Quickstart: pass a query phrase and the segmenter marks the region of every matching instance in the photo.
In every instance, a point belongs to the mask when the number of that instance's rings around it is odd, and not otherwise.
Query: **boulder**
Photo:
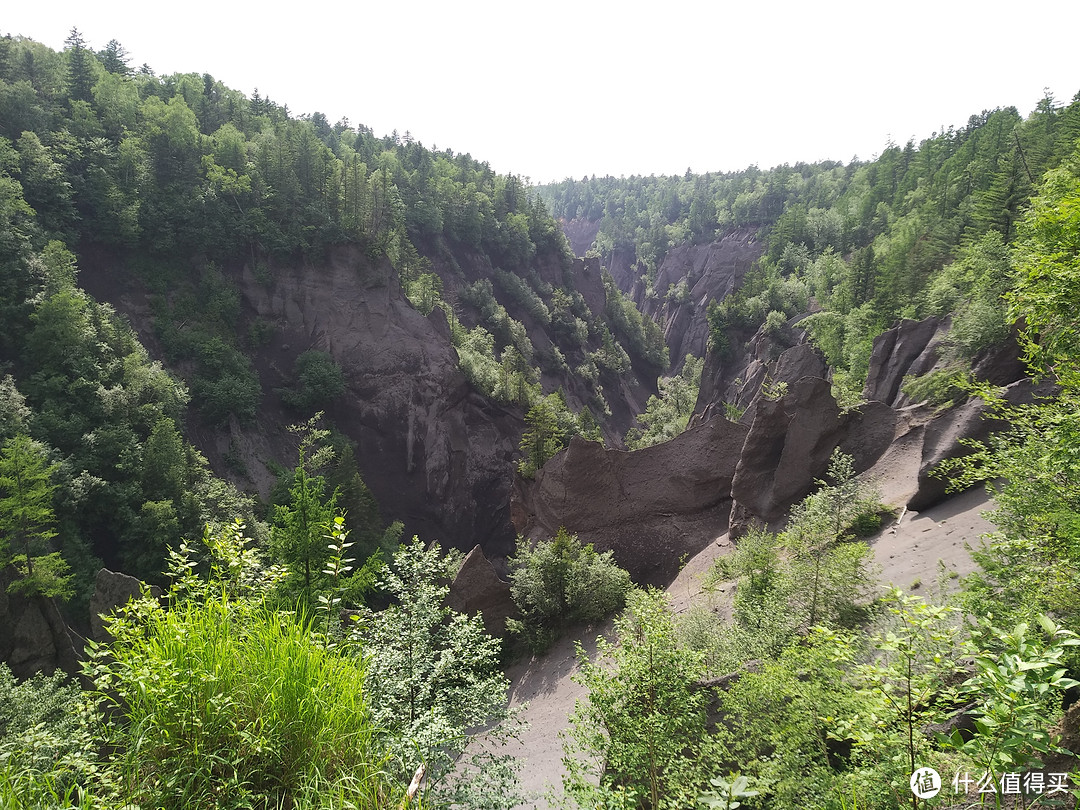
[[[822,354],[816,347],[804,341],[781,352],[770,371],[771,378],[776,382],[782,382],[793,383],[805,377],[826,378],[828,371],[828,366]]]
[[[475,545],[466,556],[450,586],[447,603],[453,610],[470,615],[481,614],[486,631],[492,636],[501,637],[506,636],[506,619],[517,615],[517,610],[512,598],[509,584],[500,579],[492,565],[484,555],[479,545]]]
[[[1025,378],[1028,370],[1022,359],[1022,351],[1018,342],[1018,332],[1014,326],[1007,340],[980,353],[975,359],[972,370],[973,374],[977,379],[1001,386],[1005,386]]]
[[[95,588],[90,601],[90,626],[92,639],[99,643],[106,643],[111,639],[102,617],[110,615],[133,599],[137,598],[141,595],[143,583],[135,577],[101,568],[95,578]],[[155,589],[159,596],[161,589]]]

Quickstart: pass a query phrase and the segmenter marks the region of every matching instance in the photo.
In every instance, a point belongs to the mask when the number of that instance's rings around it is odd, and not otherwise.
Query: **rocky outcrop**
[[[79,673],[79,657],[67,626],[53,600],[39,596],[28,596],[8,592],[8,586],[16,579],[17,573],[9,567],[0,572],[0,661],[5,661],[17,679],[27,678],[38,672],[53,673],[57,668],[73,676]]]
[[[447,603],[453,610],[470,615],[480,614],[487,632],[494,637],[506,636],[506,620],[517,615],[517,610],[512,598],[509,584],[501,579],[478,545],[467,554],[450,586]]]
[[[637,582],[664,583],[677,573],[681,556],[699,552],[709,541],[725,531],[730,507],[730,488],[747,429],[723,419],[714,419],[689,429],[669,442],[632,452],[611,449],[575,438],[567,449],[548,462],[532,481],[516,480],[512,518],[517,531],[532,538],[552,536],[560,526],[577,535],[582,542],[593,543],[598,551],[612,550],[618,563],[628,570]]]
[[[90,601],[90,619],[91,639],[99,643],[108,643],[111,638],[107,630],[103,617],[111,616],[115,611],[141,595],[144,586],[140,580],[135,577],[101,568],[95,578],[95,588]],[[161,589],[154,586],[150,592],[155,596],[161,596]]]
[[[564,219],[559,220],[560,228],[566,236],[575,256],[582,257],[592,247],[600,228],[600,220],[592,220],[575,218],[570,220]]]
[[[921,321],[903,320],[895,327],[882,333],[874,340],[869,366],[868,378],[862,396],[869,401],[878,401],[893,406],[898,405],[903,395],[900,389],[905,374],[921,375],[929,371],[937,361],[937,350],[927,351],[933,339],[938,335],[939,323],[938,318],[928,318]]]
[[[872,478],[887,503],[920,511],[947,498],[948,480],[932,474],[941,461],[970,451],[959,440],[983,438],[1001,425],[988,418],[981,400],[971,400],[941,413],[925,405],[907,405],[899,386],[905,375],[926,373],[937,365],[941,325],[933,320],[902,323],[876,340],[867,393],[880,398],[843,411],[833,398],[824,360],[793,322],[770,336],[761,331],[742,350],[741,376],[733,380],[734,369],[706,365],[696,416],[689,431],[665,444],[632,453],[618,453],[580,442],[550,461],[533,482],[516,481],[511,514],[517,526],[535,537],[553,533],[561,524],[602,548],[613,548],[617,560],[639,581],[667,583],[677,570],[670,561],[685,551],[703,548],[723,525],[736,538],[754,523],[778,525],[791,506],[806,496],[825,475],[834,449],[852,455],[856,472]],[[995,351],[976,362],[976,374],[1003,380],[1018,369],[1007,352]],[[742,428],[744,438],[725,430],[726,451],[715,460],[698,454],[706,444],[695,431],[719,431],[720,424]],[[1021,379],[1006,386],[1005,399],[1015,405],[1052,392]],[[748,406],[737,427],[723,419],[728,406],[746,402]],[[683,520],[677,542],[671,527],[686,514],[710,517],[695,523]],[[621,484],[630,476],[650,484],[628,489]],[[726,520],[715,516],[722,503],[731,505]]]
[[[617,249],[603,260],[619,288],[630,295],[643,313],[657,321],[663,328],[672,366],[677,368],[687,354],[704,357],[708,341],[707,309],[709,302],[722,300],[736,289],[749,269],[763,254],[764,244],[758,241],[756,228],[734,229],[715,242],[696,245],[684,244],[672,248],[663,259],[650,289],[641,279],[646,270],[636,262],[633,250]],[[584,225],[563,222],[563,229],[570,239],[579,231],[585,234]],[[668,291],[673,288],[683,291],[669,298]]]
[[[756,401],[751,423],[731,486],[731,496],[738,505],[737,513],[740,517],[747,512],[766,522],[777,520],[789,505],[804,495],[815,478],[825,471],[830,456],[842,437],[845,423],[831,394],[829,382],[821,378],[805,377],[788,386],[786,394],[775,400],[759,397]]]
[[[917,490],[906,504],[912,509],[918,511],[940,502],[947,494],[949,479],[933,474],[942,461],[972,453],[971,448],[961,443],[964,439],[983,440],[992,432],[1006,427],[1005,423],[991,418],[981,400],[971,399],[938,415],[925,426]],[[1029,404],[1037,398],[1052,395],[1054,387],[1049,383],[1034,384],[1029,380],[1018,380],[1005,387],[1004,399],[1012,405]]]
[[[673,366],[677,366],[687,354],[703,357],[708,345],[707,307],[710,301],[722,301],[739,286],[746,273],[762,254],[763,247],[753,230],[739,230],[728,234],[718,241],[704,245],[680,245],[670,250],[658,269],[651,296],[636,292],[635,299],[642,311],[662,326]],[[682,295],[668,296],[668,291],[683,290]]]
[[[252,484],[265,493],[274,482],[272,464],[294,463],[296,439],[284,428],[298,417],[284,410],[273,391],[284,384],[295,357],[310,348],[326,351],[343,370],[347,392],[326,411],[335,425],[357,443],[357,460],[364,477],[386,514],[403,519],[407,535],[415,533],[466,549],[479,542],[488,554],[503,555],[513,549],[508,514],[513,465],[521,430],[521,411],[496,405],[475,393],[459,369],[446,318],[438,308],[425,318],[406,301],[388,264],[373,261],[357,247],[334,248],[322,262],[271,265],[270,280],[255,278],[251,267],[244,267],[238,284],[249,316],[277,326],[271,342],[255,359],[265,394],[257,426],[232,425],[227,433],[195,427],[195,439],[220,469],[227,454],[242,461]]]
[[[763,327],[731,358],[721,358],[715,353],[708,354],[703,368],[696,410],[706,419],[714,415],[725,415],[723,407],[726,403],[746,412],[742,421],[748,425],[753,417],[750,407],[761,394],[763,385],[791,384],[804,377],[828,378],[828,366],[820,351],[806,340],[806,334],[797,324],[798,318],[794,320],[775,333],[766,332]]]

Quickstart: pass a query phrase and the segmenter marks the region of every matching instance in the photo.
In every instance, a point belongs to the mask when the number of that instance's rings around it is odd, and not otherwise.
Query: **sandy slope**
[[[978,546],[981,536],[994,528],[980,514],[991,506],[985,492],[978,487],[921,513],[906,512],[899,522],[886,527],[871,543],[882,587],[891,584],[921,593],[934,593],[940,581],[947,589],[956,586],[949,573],[967,574],[975,568],[966,546]],[[597,633],[610,632],[610,622],[598,627],[588,627],[559,642],[545,655],[518,662],[509,669],[512,705],[528,704],[523,716],[531,725],[521,738],[517,753],[524,761],[521,786],[534,797],[523,808],[549,808],[545,794],[561,794],[562,744],[559,735],[566,728],[576,700],[584,698],[584,690],[570,678],[577,669],[573,639],[582,638],[590,655],[594,654]],[[711,599],[715,607],[723,609],[728,593],[706,594],[700,582],[716,557],[731,552],[732,546],[725,534],[691,560],[668,589],[671,606],[679,613],[702,599]],[[942,577],[939,562],[946,572]]]

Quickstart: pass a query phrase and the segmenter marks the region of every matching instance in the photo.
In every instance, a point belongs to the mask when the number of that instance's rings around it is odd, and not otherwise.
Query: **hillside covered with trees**
[[[720,355],[730,352],[763,324],[772,331],[795,315],[815,313],[801,325],[827,356],[841,400],[857,402],[865,379],[873,338],[901,318],[955,315],[951,338],[964,363],[1008,333],[1002,296],[1010,284],[1006,246],[1015,239],[1018,220],[1043,173],[1072,156],[1080,130],[1080,98],[1065,106],[1047,95],[1027,118],[1011,107],[972,115],[965,126],[934,134],[918,143],[889,144],[875,160],[845,164],[831,162],[678,177],[584,178],[537,189],[561,221],[590,223],[596,234],[592,247],[626,292],[662,325],[687,306],[710,325],[710,346]],[[724,300],[701,300],[692,294],[697,277],[676,265],[661,273],[666,258],[679,246],[709,243],[739,231],[753,232],[764,256],[736,294]]]
[[[315,114],[297,117],[282,103],[227,87],[207,74],[156,75],[149,66],[134,69],[116,40],[96,50],[74,29],[60,53],[24,37],[0,37],[0,580],[8,662],[39,626],[19,616],[59,616],[78,633],[48,630],[84,660],[68,674],[0,670],[0,804],[31,807],[516,807],[521,764],[501,746],[521,732],[502,669],[513,656],[539,653],[561,635],[622,610],[593,658],[579,653],[583,697],[568,723],[564,782],[567,800],[583,807],[947,807],[907,792],[916,766],[983,775],[1001,787],[1007,774],[1042,773],[1048,780],[1026,806],[1075,805],[1080,627],[1080,445],[1077,310],[1080,305],[1080,96],[1064,106],[1048,96],[1026,117],[1006,107],[867,160],[675,177],[587,178],[536,188],[468,156]],[[922,430],[980,402],[963,448],[942,448],[931,472],[952,487],[990,486],[998,531],[972,553],[979,567],[950,595],[879,590],[865,540],[896,516],[864,477],[875,416],[902,412]],[[645,516],[650,486],[676,501],[705,493],[719,522],[701,524],[705,546],[730,527],[735,549],[709,571],[708,586],[733,595],[725,611],[672,612],[663,594],[624,571],[673,571],[685,565]],[[797,461],[806,480],[774,516],[740,509],[734,481],[766,481],[776,470],[745,470],[785,442],[795,390],[810,375],[824,392],[814,416],[871,436],[847,455],[839,427]],[[889,402],[868,402],[881,336],[919,320],[936,341]],[[100,628],[88,615],[102,566],[153,584]],[[508,635],[494,639],[480,615],[455,611],[464,569],[505,601]],[[627,526],[553,524],[541,536],[517,537],[513,526],[532,508],[546,518],[622,514]],[[787,349],[802,352],[789,381],[770,377]],[[580,491],[616,493],[603,503],[581,503]],[[649,461],[664,458],[673,473],[661,483]]]

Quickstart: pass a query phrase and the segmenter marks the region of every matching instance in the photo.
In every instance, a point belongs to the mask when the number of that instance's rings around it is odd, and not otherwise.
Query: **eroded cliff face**
[[[241,456],[257,488],[264,493],[272,482],[270,462],[290,464],[295,457],[294,440],[284,427],[296,417],[284,412],[272,391],[282,385],[296,355],[311,348],[325,351],[343,368],[347,392],[327,411],[334,424],[357,443],[357,460],[365,480],[387,515],[403,520],[407,531],[467,549],[478,543],[490,554],[504,554],[511,544],[508,516],[510,481],[522,423],[521,411],[495,405],[473,391],[459,369],[448,326],[440,309],[425,317],[407,303],[387,263],[373,263],[356,247],[334,249],[323,263],[273,266],[269,284],[256,280],[249,266],[243,269],[238,285],[246,310],[278,327],[271,344],[258,353],[256,362],[265,394],[258,426],[231,425],[227,434],[204,430],[202,445]]]
[[[406,532],[467,550],[479,543],[489,555],[500,556],[512,548],[513,537],[509,519],[509,495],[523,421],[520,409],[495,404],[474,392],[459,369],[448,326],[440,309],[425,318],[408,302],[386,260],[375,261],[354,245],[332,249],[320,261],[271,261],[257,278],[250,265],[223,269],[241,298],[241,335],[255,317],[274,326],[269,343],[250,352],[264,392],[255,424],[204,425],[194,414],[188,421],[188,437],[208,458],[214,470],[244,489],[266,496],[275,482],[274,470],[296,465],[297,438],[285,428],[311,416],[287,410],[275,390],[291,384],[294,359],[309,348],[328,352],[344,372],[347,392],[326,411],[331,422],[357,444],[356,458],[365,481],[377,498],[385,520],[402,519]],[[83,285],[100,300],[108,301],[129,318],[150,353],[160,357],[147,293],[136,280],[121,281],[115,257],[100,256],[84,262]]]
[[[721,301],[740,285],[744,276],[763,253],[764,245],[758,241],[756,228],[735,229],[713,243],[698,245],[683,244],[672,248],[666,255],[657,271],[654,283],[649,289],[642,278],[645,269],[637,264],[632,254],[622,250],[616,250],[604,260],[617,285],[631,297],[645,315],[657,321],[663,329],[673,368],[677,368],[688,353],[700,357],[705,355],[708,339],[707,307],[710,301]],[[595,234],[586,221],[572,221],[562,225],[577,250],[589,233]]]
[[[562,525],[601,551],[613,550],[618,563],[628,570],[635,581],[659,584],[668,582],[678,572],[681,556],[701,551],[703,541],[725,532],[731,506],[730,489],[748,428],[718,418],[689,429],[671,441],[637,451],[614,450],[575,438],[567,449],[548,461],[533,480],[516,479],[512,514],[517,530],[533,538],[550,537]]]
[[[614,549],[615,557],[638,581],[667,585],[677,572],[680,554],[696,554],[726,531],[737,538],[754,523],[780,528],[790,507],[811,492],[825,474],[834,449],[852,455],[856,471],[876,483],[886,504],[920,511],[947,498],[947,481],[931,474],[940,461],[969,451],[959,440],[984,437],[1001,424],[988,420],[981,400],[970,400],[944,412],[909,400],[899,389],[905,375],[937,369],[941,361],[938,348],[946,327],[934,320],[902,322],[875,339],[864,405],[843,411],[832,397],[827,365],[794,320],[777,334],[758,333],[740,354],[737,362],[722,363],[713,356],[706,365],[697,415],[688,430],[667,443],[633,453],[617,452],[579,441],[547,463],[533,481],[516,481],[512,514],[516,528],[534,537],[548,536],[562,526],[601,549]],[[1044,391],[1022,376],[1015,343],[988,352],[973,364],[977,377],[1005,386],[1005,398],[1012,403],[1028,402]],[[727,421],[725,403],[747,406],[738,423]]]

